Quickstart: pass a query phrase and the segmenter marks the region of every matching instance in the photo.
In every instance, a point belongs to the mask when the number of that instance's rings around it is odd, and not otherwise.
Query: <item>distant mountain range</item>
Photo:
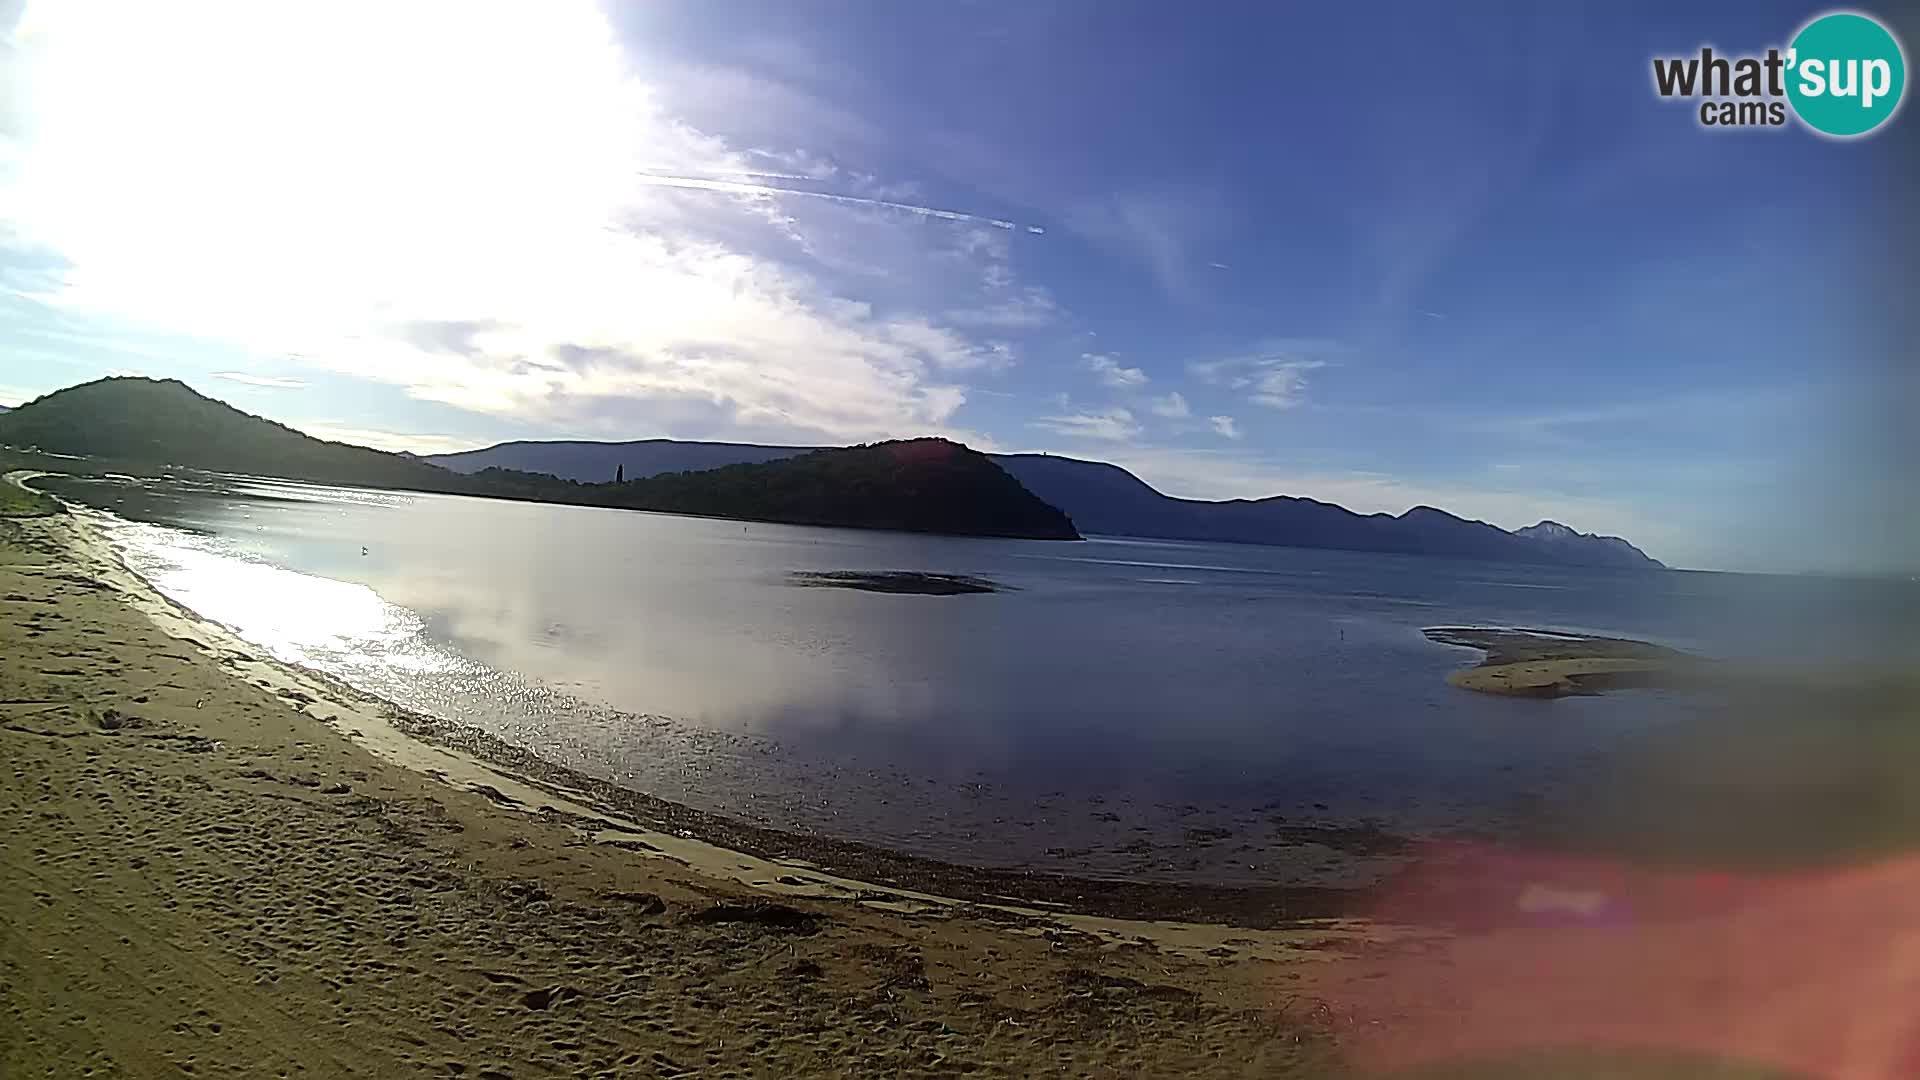
[[[446,469],[421,458],[321,440],[207,398],[175,379],[109,378],[57,391],[0,416],[0,445],[87,457],[116,470],[172,466],[338,484],[666,512],[757,521],[1035,539],[1076,540],[1080,537],[1064,514],[1041,500],[984,455],[944,439],[921,439],[830,449],[695,472],[655,473],[620,482],[585,483],[540,472],[486,466],[469,472]]]
[[[582,482],[612,481],[624,464],[626,479],[638,479],[663,473],[706,470],[730,465],[763,463],[830,447],[818,446],[797,447],[736,443],[652,439],[617,443],[582,441],[513,441],[478,450],[425,456],[424,460],[466,474],[493,466],[542,473]]]
[[[1082,533],[1449,556],[1525,563],[1655,569],[1663,566],[1622,538],[1584,533],[1548,520],[1513,532],[1423,505],[1399,514],[1358,514],[1334,504],[1287,495],[1253,500],[1205,501],[1168,497],[1124,469],[1111,464],[1050,455],[1016,454],[989,456],[1037,497],[1064,511]],[[457,471],[475,471],[492,467],[548,472],[574,480],[609,479],[622,469],[628,478],[736,463],[758,463],[808,453],[819,448],[652,439],[632,442],[522,441],[424,459]]]
[[[1580,533],[1548,520],[1515,532],[1420,505],[1395,516],[1383,513],[1362,515],[1335,504],[1300,497],[1276,496],[1254,500],[1203,501],[1168,497],[1117,465],[1048,455],[996,455],[996,461],[1037,495],[1066,511],[1084,533],[1251,543],[1485,559],[1493,561],[1659,569],[1661,565],[1622,539]]]
[[[655,439],[631,443],[517,441],[465,453],[419,457],[324,441],[202,396],[178,381],[114,377],[65,389],[0,414],[0,444],[94,457],[116,463],[177,466],[343,484],[782,522],[977,535],[1056,539],[1078,538],[1078,532],[1460,557],[1543,564],[1641,568],[1661,566],[1621,538],[1585,534],[1551,520],[1512,532],[1422,505],[1398,515],[1361,515],[1330,503],[1288,496],[1215,502],[1168,497],[1117,465],[1042,454],[984,455],[946,440],[924,439],[846,448],[794,447]]]

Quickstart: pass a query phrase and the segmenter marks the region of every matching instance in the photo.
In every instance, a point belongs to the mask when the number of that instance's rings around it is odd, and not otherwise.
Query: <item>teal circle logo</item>
[[[1837,12],[1818,17],[1801,29],[1789,46],[1787,96],[1797,116],[1815,131],[1837,138],[1849,138],[1869,133],[1889,120],[1899,108],[1906,89],[1904,52],[1890,30],[1871,17],[1851,12]]]

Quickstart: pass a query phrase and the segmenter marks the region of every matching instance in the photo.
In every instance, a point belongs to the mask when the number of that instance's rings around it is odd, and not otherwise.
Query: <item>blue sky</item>
[[[1429,503],[1514,528],[1545,517],[1630,538],[1674,564],[1753,569],[1864,569],[1892,560],[1885,520],[1846,523],[1881,497],[1871,449],[1855,442],[1865,399],[1883,396],[1891,358],[1862,292],[1890,233],[1883,214],[1895,140],[1830,143],[1797,128],[1712,133],[1650,91],[1650,56],[1781,45],[1817,6],[1335,5],[725,3],[612,5],[131,5],[0,6],[0,389],[4,403],[112,372],[178,376],[211,395],[326,436],[421,452],[534,437],[682,437],[820,443],[941,432],[993,450],[1046,450],[1119,462],[1173,495],[1311,495],[1372,512]]]

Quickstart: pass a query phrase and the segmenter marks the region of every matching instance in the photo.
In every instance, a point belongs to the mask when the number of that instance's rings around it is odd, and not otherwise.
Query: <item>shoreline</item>
[[[604,803],[576,776],[480,759],[486,748],[433,744],[408,731],[423,721],[309,671],[261,659],[244,641],[176,606],[125,567],[85,511],[0,523],[0,813],[0,871],[19,886],[0,895],[0,1075],[91,1075],[846,1076],[1222,1076],[1299,1080],[1367,1075],[1366,1067],[1447,1062],[1481,1036],[1492,1053],[1535,1049],[1541,1024],[1604,1004],[1626,1024],[1719,999],[1726,974],[1714,961],[1665,976],[1662,967],[1705,934],[1754,941],[1743,892],[1722,904],[1674,903],[1692,868],[1639,868],[1514,849],[1434,851],[1374,921],[1298,919],[1261,929],[1050,910],[1032,889],[970,901],[875,874],[822,872],[788,850],[759,854],[677,833],[675,823]],[[1758,891],[1795,878],[1749,873],[1735,878]],[[1595,903],[1643,918],[1592,920]],[[1704,1075],[1698,1066],[1643,1075]]]
[[[122,566],[79,513],[0,522],[0,737],[10,767],[0,771],[0,868],[20,887],[0,892],[0,1072],[28,1074],[377,1075],[796,1075],[1075,1074],[1323,1077],[1334,1067],[1333,1014],[1307,990],[1352,958],[1381,956],[1397,934],[1362,922],[1310,921],[1276,931],[1069,914],[1025,904],[974,903],[756,857],[650,827],[554,784],[413,739],[376,703],[255,657],[223,632],[181,612]]]
[[[450,680],[415,690],[394,667],[374,667],[336,649],[309,658],[286,651],[275,631],[220,603],[204,603],[150,560],[145,530],[122,531],[120,515],[165,523],[167,501],[154,512],[132,493],[44,481],[40,485],[108,514],[97,531],[172,593],[265,644],[232,647],[311,666],[415,711],[397,718],[415,738],[458,749],[578,794],[587,774],[618,786],[597,786],[595,800],[666,829],[768,857],[794,856],[852,877],[983,903],[1014,897],[1113,917],[1218,922],[1269,928],[1302,917],[1340,916],[1366,910],[1382,882],[1401,871],[1424,838],[1467,833],[1484,824],[1466,813],[1395,819],[1364,793],[1347,800],[1308,793],[1285,769],[1243,772],[1241,787],[1215,801],[1203,783],[1180,788],[1149,769],[1150,780],[1096,770],[1066,785],[1071,796],[1016,786],[970,791],[937,760],[816,750],[805,733],[783,749],[774,726],[660,722],[648,710],[702,717],[698,685],[678,696],[656,697],[644,683],[616,680],[598,692],[569,682],[539,687],[538,716]],[[758,739],[749,753],[738,740],[708,781],[692,780],[711,766],[693,748],[741,730]],[[812,765],[858,768],[857,790],[813,793]],[[903,813],[889,786],[909,779],[915,806]],[[420,640],[455,656],[467,647],[434,634]],[[520,752],[519,746],[572,772],[556,774]],[[316,573],[361,581],[354,569],[331,570],[322,562]],[[517,660],[479,647],[503,671]],[[1009,821],[1016,843],[1002,845],[995,835]],[[563,713],[574,710],[583,718],[579,738]],[[1075,701],[1062,698],[1051,711],[1074,713]],[[1395,707],[1378,700],[1359,706],[1374,711]],[[1316,783],[1346,767],[1333,761]],[[528,671],[555,671],[530,658]],[[1222,715],[1253,707],[1243,699]],[[517,746],[486,739],[485,730]]]
[[[1109,942],[1149,942],[1159,948],[1201,957],[1225,949],[1235,954],[1285,956],[1306,939],[1379,941],[1420,932],[1377,925],[1363,918],[1379,888],[1308,885],[1235,886],[1073,876],[949,863],[865,844],[756,825],[629,789],[555,764],[485,732],[398,706],[324,673],[271,658],[232,631],[173,602],[129,568],[92,518],[104,512],[62,502],[75,549],[165,634],[189,642],[237,677],[272,687],[291,707],[355,741],[379,758],[463,790],[478,792],[508,811],[560,818],[592,841],[679,863],[704,874],[778,897],[837,900],[902,912],[962,911],[992,919],[1040,921],[1095,935]]]

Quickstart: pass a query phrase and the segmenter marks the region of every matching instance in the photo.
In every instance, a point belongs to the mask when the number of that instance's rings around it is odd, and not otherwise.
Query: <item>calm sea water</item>
[[[1639,637],[1725,656],[1916,655],[1911,640],[1891,632],[1916,597],[1886,587],[1712,574],[1581,571],[1399,556],[1112,538],[1066,543],[947,538],[717,521],[653,514],[249,481],[42,481],[60,494],[111,512],[111,537],[129,563],[171,597],[289,661],[309,665],[410,707],[475,725],[562,763],[656,795],[766,823],[976,863],[1234,881],[1300,874],[1302,853],[1266,843],[1274,824],[1377,822],[1396,832],[1523,830],[1568,780],[1676,725],[1704,722],[1712,703],[1653,692],[1548,702],[1499,699],[1452,689],[1443,677],[1479,654],[1426,641],[1423,626],[1514,626]],[[917,570],[985,576],[1009,588],[992,595],[902,596],[793,585],[796,570]],[[1308,869],[1348,875],[1359,865],[1322,850]]]

